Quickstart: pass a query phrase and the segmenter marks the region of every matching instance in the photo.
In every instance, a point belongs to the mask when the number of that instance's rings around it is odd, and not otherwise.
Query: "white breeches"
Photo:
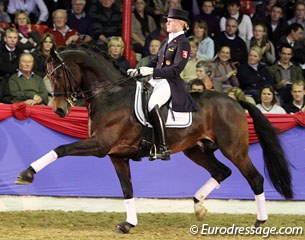
[[[150,111],[158,104],[159,108],[160,107],[163,105],[170,99],[171,93],[170,87],[168,81],[165,79],[153,79],[149,80],[149,82],[154,88],[153,92],[149,100],[148,105],[148,110]]]

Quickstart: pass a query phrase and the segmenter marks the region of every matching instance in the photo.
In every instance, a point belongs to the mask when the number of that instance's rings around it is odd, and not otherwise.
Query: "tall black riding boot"
[[[158,105],[156,105],[150,112],[150,117],[151,123],[153,126],[156,144],[157,145],[155,149],[152,149],[149,160],[153,160],[158,159],[165,160],[169,160],[170,158],[170,152],[166,143],[165,124]]]

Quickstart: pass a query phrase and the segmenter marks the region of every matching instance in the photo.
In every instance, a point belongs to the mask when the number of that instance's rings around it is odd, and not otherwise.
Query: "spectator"
[[[227,7],[227,12],[220,20],[220,29],[221,31],[225,31],[226,27],[226,22],[228,18],[234,18],[237,20],[239,32],[239,37],[243,39],[245,42],[251,39],[253,35],[253,31],[252,24],[250,17],[248,15],[240,13],[240,9],[241,5],[239,0],[228,0],[226,5]]]
[[[157,25],[162,21],[163,16],[167,13],[165,5],[167,0],[149,0],[146,7],[145,11],[154,18],[155,21]]]
[[[0,5],[0,23],[11,23],[11,19],[9,15],[5,10],[5,7],[3,2],[1,0]]]
[[[262,52],[261,48],[255,46],[250,49],[248,58],[248,62],[239,66],[237,75],[240,85],[241,89],[248,95],[252,96],[257,103],[259,99],[259,94],[262,87],[268,84],[274,85],[274,80],[269,71],[266,65],[260,63],[262,56]]]
[[[238,64],[246,63],[247,61],[247,47],[245,42],[237,35],[238,27],[238,23],[236,19],[234,18],[228,18],[226,22],[226,24],[225,31],[220,33],[215,39],[214,41],[215,45],[215,52],[219,52],[220,48],[225,45],[230,47],[231,51],[231,58],[233,62],[238,62]]]
[[[285,34],[286,34],[288,28],[288,24],[287,23],[283,17],[283,9],[281,5],[280,4],[276,4],[272,6],[270,16],[267,17],[266,24],[268,34],[267,34],[269,39],[273,44],[275,48],[279,45],[279,39]]]
[[[138,62],[137,67],[138,68],[144,66],[145,66],[155,58],[158,56],[158,52],[160,48],[161,42],[157,39],[153,39],[150,43],[149,49],[150,53],[151,54],[143,58]]]
[[[33,52],[34,62],[34,69],[33,71],[38,75],[42,77],[44,77],[46,74],[46,61],[48,56],[50,55],[51,49],[56,49],[56,45],[54,36],[53,35],[49,33],[45,33],[42,38],[40,43],[37,49]]]
[[[248,102],[254,105],[256,105],[255,100],[250,96],[245,95],[245,94],[242,89],[241,89],[238,87],[231,87],[233,88],[229,88],[227,92],[227,95],[235,100],[240,100]]]
[[[247,41],[247,45],[248,51],[252,46],[257,46],[261,48],[263,53],[263,56],[261,62],[266,64],[271,65],[275,62],[276,59],[275,54],[275,49],[271,41],[268,40],[267,35],[267,30],[266,26],[262,23],[256,23],[255,25],[254,23],[253,34],[254,34],[251,40]]]
[[[165,10],[166,14],[168,12],[170,8],[181,9],[182,9],[181,2],[181,0],[167,0],[165,3]]]
[[[305,85],[304,81],[300,80],[293,83],[292,86],[291,94],[293,98],[288,104],[284,105],[284,109],[285,109],[287,113],[295,113],[301,111],[305,112]]]
[[[214,87],[216,91],[223,92],[227,92],[228,89],[234,86],[239,86],[239,84],[238,80],[236,76],[237,72],[237,66],[234,66],[234,64],[231,60],[231,51],[229,47],[227,46],[222,46],[220,50],[217,55],[216,59],[212,62],[212,72],[211,76]]]
[[[114,0],[98,0],[100,1],[92,5],[89,11],[89,17],[91,18],[92,24],[93,38],[97,43],[103,50],[107,50],[107,45],[109,41],[112,36],[122,36],[122,15],[119,11],[115,9],[114,4]]]
[[[33,0],[29,1],[13,0],[9,0],[7,11],[13,16],[18,12],[21,11],[25,11],[29,17],[32,23],[39,24],[47,22],[48,17],[49,13],[47,8],[43,0]],[[39,11],[36,10],[38,9]]]
[[[44,0],[45,3],[47,7],[49,14],[50,12],[49,17],[46,24],[49,26],[52,26],[52,17],[51,15],[55,10],[60,9],[71,9],[71,1],[69,0]]]
[[[148,56],[149,54],[149,50],[150,42],[154,39],[159,39],[160,41],[161,42],[168,37],[168,35],[166,23],[166,18],[162,17],[160,20],[159,27],[154,31],[146,37],[145,43],[143,51],[143,56]]]
[[[92,41],[93,32],[92,31],[92,25],[91,21],[89,17],[84,10],[86,4],[86,0],[72,0],[72,9],[68,10],[67,13],[67,25],[71,28],[76,30],[80,35],[80,40],[83,42],[87,43],[91,41]]]
[[[190,92],[201,92],[205,90],[206,89],[204,85],[201,80],[197,79],[194,80],[189,83],[189,88]]]
[[[127,69],[131,68],[130,67],[128,62],[124,56],[123,54],[124,52],[124,43],[121,37],[115,37],[115,36],[111,38],[108,44],[108,53],[110,56],[118,66],[120,70],[126,73]]]
[[[191,80],[196,78],[196,65],[199,61],[204,60],[204,59],[198,56],[198,50],[199,44],[196,38],[192,37],[189,37],[188,40],[190,44],[191,49],[190,51],[190,55],[187,63],[185,67],[181,73],[180,72],[180,76],[185,82],[189,82]]]
[[[276,4],[277,0],[267,0],[260,3],[255,6],[255,13],[252,18],[252,21],[253,23],[266,22],[268,16],[269,17],[271,14],[272,10],[272,6]]]
[[[305,4],[303,0],[303,2],[299,1],[298,0],[295,4],[294,9],[294,17],[287,21],[288,25],[291,25],[293,23],[298,23],[302,25],[303,29],[305,28]],[[303,31],[303,34],[302,39],[304,39],[305,37],[305,31]]]
[[[40,41],[40,36],[38,32],[32,29],[32,26],[29,18],[26,12],[22,11],[16,14],[15,23],[17,28],[19,32],[18,36],[19,36],[18,46],[21,50],[25,51],[26,50],[30,52],[34,51]]]
[[[67,14],[66,10],[61,9],[57,9],[59,10],[55,10],[52,14],[53,22],[53,28],[49,28],[45,31],[47,32],[53,35],[54,35],[57,47],[58,46],[63,46],[78,42],[80,40],[80,36],[77,32],[76,30],[72,29],[67,25],[66,26],[67,20]]]
[[[205,87],[205,89],[210,90],[214,88],[212,81],[210,75],[211,77],[211,72],[212,70],[209,62],[202,60],[196,64],[196,74],[197,78],[193,80],[193,81],[197,79],[201,81],[204,85]]]
[[[193,35],[197,40],[199,44],[198,48],[197,55],[205,60],[212,60],[214,56],[214,42],[208,35],[208,28],[207,23],[201,20],[198,20],[194,22],[193,33]]]
[[[275,86],[277,91],[279,95],[280,101],[282,105],[290,101],[291,97],[291,84],[296,81],[299,80],[304,80],[301,67],[294,65],[291,61],[292,56],[293,58],[293,48],[287,43],[280,46],[279,51],[279,57],[280,55],[279,61],[270,67],[269,66],[269,70],[271,74],[275,80],[276,84]]]
[[[275,91],[272,85],[265,85],[261,90],[259,96],[259,103],[256,105],[257,107],[262,113],[267,114],[286,114],[286,112],[282,107],[277,104],[277,100],[276,98]]]
[[[4,42],[0,47],[0,76],[4,78],[7,82],[10,75],[11,75],[16,72],[17,68],[18,68],[19,58],[22,52],[23,51],[19,49],[17,45],[18,41],[18,33],[17,29],[13,28],[9,28],[5,31]]]
[[[133,13],[132,14],[132,32],[131,36],[133,41],[132,43],[134,51],[141,54],[143,53],[143,49],[145,45],[145,40],[148,35],[153,31],[156,29],[156,25],[154,19],[145,12],[144,10],[146,6],[146,0],[136,0],[135,3],[135,8]]]
[[[220,33],[220,21],[218,17],[214,14],[215,4],[214,0],[203,0],[202,3],[201,7],[201,11],[199,15],[197,15],[194,17],[194,21],[201,20],[205,21],[207,23],[208,29],[208,34],[213,40],[214,38],[214,37]]]
[[[34,63],[34,59],[32,55],[28,53],[24,53],[20,56],[19,67],[19,71],[11,76],[9,80],[9,87],[11,96],[13,97],[13,101],[22,101],[29,105],[34,105],[47,104],[48,100],[48,94],[44,84],[41,77],[33,73],[32,71]]]

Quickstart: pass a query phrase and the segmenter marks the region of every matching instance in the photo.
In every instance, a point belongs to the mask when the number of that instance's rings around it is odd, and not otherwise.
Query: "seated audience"
[[[201,80],[197,79],[194,80],[189,82],[189,91],[192,92],[201,92],[205,90],[206,89],[204,85]]]
[[[275,49],[271,41],[268,40],[267,35],[267,30],[266,26],[262,23],[256,23],[253,28],[253,36],[250,40],[246,42],[248,50],[253,46],[257,46],[261,48],[263,52],[263,54],[261,62],[266,64],[271,65],[275,62],[276,58],[275,53]]]
[[[66,26],[67,20],[67,14],[66,10],[60,9],[56,10],[52,13],[53,24],[53,28],[49,28],[45,31],[47,32],[53,35],[54,35],[56,44],[58,46],[63,46],[68,45],[72,43],[76,43],[80,40],[80,36],[77,32],[76,30],[72,29],[67,25]]]
[[[121,37],[112,37],[109,42],[108,45],[108,53],[112,60],[118,65],[119,69],[123,72],[127,72],[127,71],[130,67],[128,62],[124,56],[124,43]]]
[[[40,36],[38,32],[32,29],[32,26],[29,18],[26,12],[22,11],[16,14],[15,23],[17,30],[18,28],[19,34],[19,40],[17,45],[21,50],[30,52],[34,51],[40,41]]]
[[[80,35],[80,41],[84,42],[86,43],[91,41],[93,35],[92,30],[91,21],[88,15],[85,11],[86,0],[72,0],[72,9],[68,10],[67,13],[67,25],[71,28],[76,30]]]
[[[287,44],[282,44],[279,49],[279,54],[280,58],[279,59],[275,64],[268,68],[271,74],[275,80],[276,84],[275,86],[278,93],[279,98],[282,105],[290,101],[292,97],[290,93],[291,91],[291,84],[296,81],[299,80],[304,80],[304,79],[301,67],[300,67],[296,65],[291,62],[291,58],[293,57],[293,50],[292,46],[286,43]]]
[[[196,64],[200,61],[204,59],[198,56],[198,48],[199,44],[196,38],[192,37],[190,37],[188,38],[191,48],[189,58],[187,63],[185,67],[181,73],[180,72],[180,76],[185,82],[189,82],[191,80],[196,78]]]
[[[0,23],[11,23],[11,19],[9,15],[5,10],[5,7],[3,1],[0,1]]]
[[[211,77],[211,67],[209,62],[202,60],[196,64],[196,74],[197,78],[191,81],[197,80],[197,79],[201,81],[204,85],[206,90],[210,90],[214,88],[212,81],[210,75]]]
[[[19,67],[19,71],[11,76],[9,80],[9,86],[10,94],[14,101],[24,101],[27,105],[31,105],[48,104],[48,94],[42,79],[41,77],[33,73],[32,71],[34,63],[34,57],[29,53],[24,53],[20,56]]]
[[[158,53],[161,43],[158,39],[153,39],[150,43],[149,49],[150,55],[147,56],[143,58],[141,58],[137,65],[137,68],[144,66],[145,66],[153,59],[157,57]]]
[[[293,98],[290,102],[285,105],[284,104],[284,109],[285,109],[287,113],[295,113],[301,111],[305,112],[305,85],[304,81],[300,80],[298,80],[292,84],[291,94]]]
[[[145,12],[146,2],[146,0],[136,0],[135,3],[135,8],[132,14],[132,29],[131,31],[132,45],[135,52],[138,53],[142,54],[145,43],[145,40],[148,35],[156,29],[156,25],[154,19],[149,15]]]
[[[240,84],[240,88],[248,95],[252,96],[257,103],[259,99],[259,94],[261,89],[264,85],[269,84],[273,85],[275,84],[274,80],[269,71],[266,65],[260,63],[261,58],[262,56],[262,52],[261,48],[255,46],[250,49],[247,63],[241,64],[238,69],[237,76]]]
[[[290,19],[287,21],[288,25],[290,25],[294,23],[297,23],[301,24],[304,29],[305,27],[305,5],[304,1],[296,1],[294,7],[294,17]],[[304,39],[305,37],[305,31],[303,31],[303,34],[302,39]]]
[[[267,114],[286,114],[286,112],[277,102],[276,98],[275,91],[272,85],[265,85],[261,90],[260,92],[258,104],[256,105],[257,107],[262,113]]]
[[[236,76],[237,72],[237,68],[231,60],[231,51],[229,47],[227,46],[222,46],[219,51],[216,58],[211,64],[212,68],[212,72],[211,76],[215,90],[221,92],[225,92],[230,88],[234,86],[239,86],[239,84],[238,80]]]

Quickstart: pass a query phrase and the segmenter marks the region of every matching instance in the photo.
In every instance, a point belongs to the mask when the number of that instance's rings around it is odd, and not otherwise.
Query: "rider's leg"
[[[160,112],[160,107],[168,101],[170,97],[170,88],[168,83],[166,79],[162,79],[160,80],[154,80],[159,82],[155,85],[155,86],[154,90],[148,104],[148,108],[150,113],[150,118],[152,126],[153,125],[155,137],[157,141],[157,147],[156,152],[154,152],[150,158],[152,160],[156,159],[169,160],[169,152],[168,147],[166,143],[166,139],[165,124],[164,120]]]

